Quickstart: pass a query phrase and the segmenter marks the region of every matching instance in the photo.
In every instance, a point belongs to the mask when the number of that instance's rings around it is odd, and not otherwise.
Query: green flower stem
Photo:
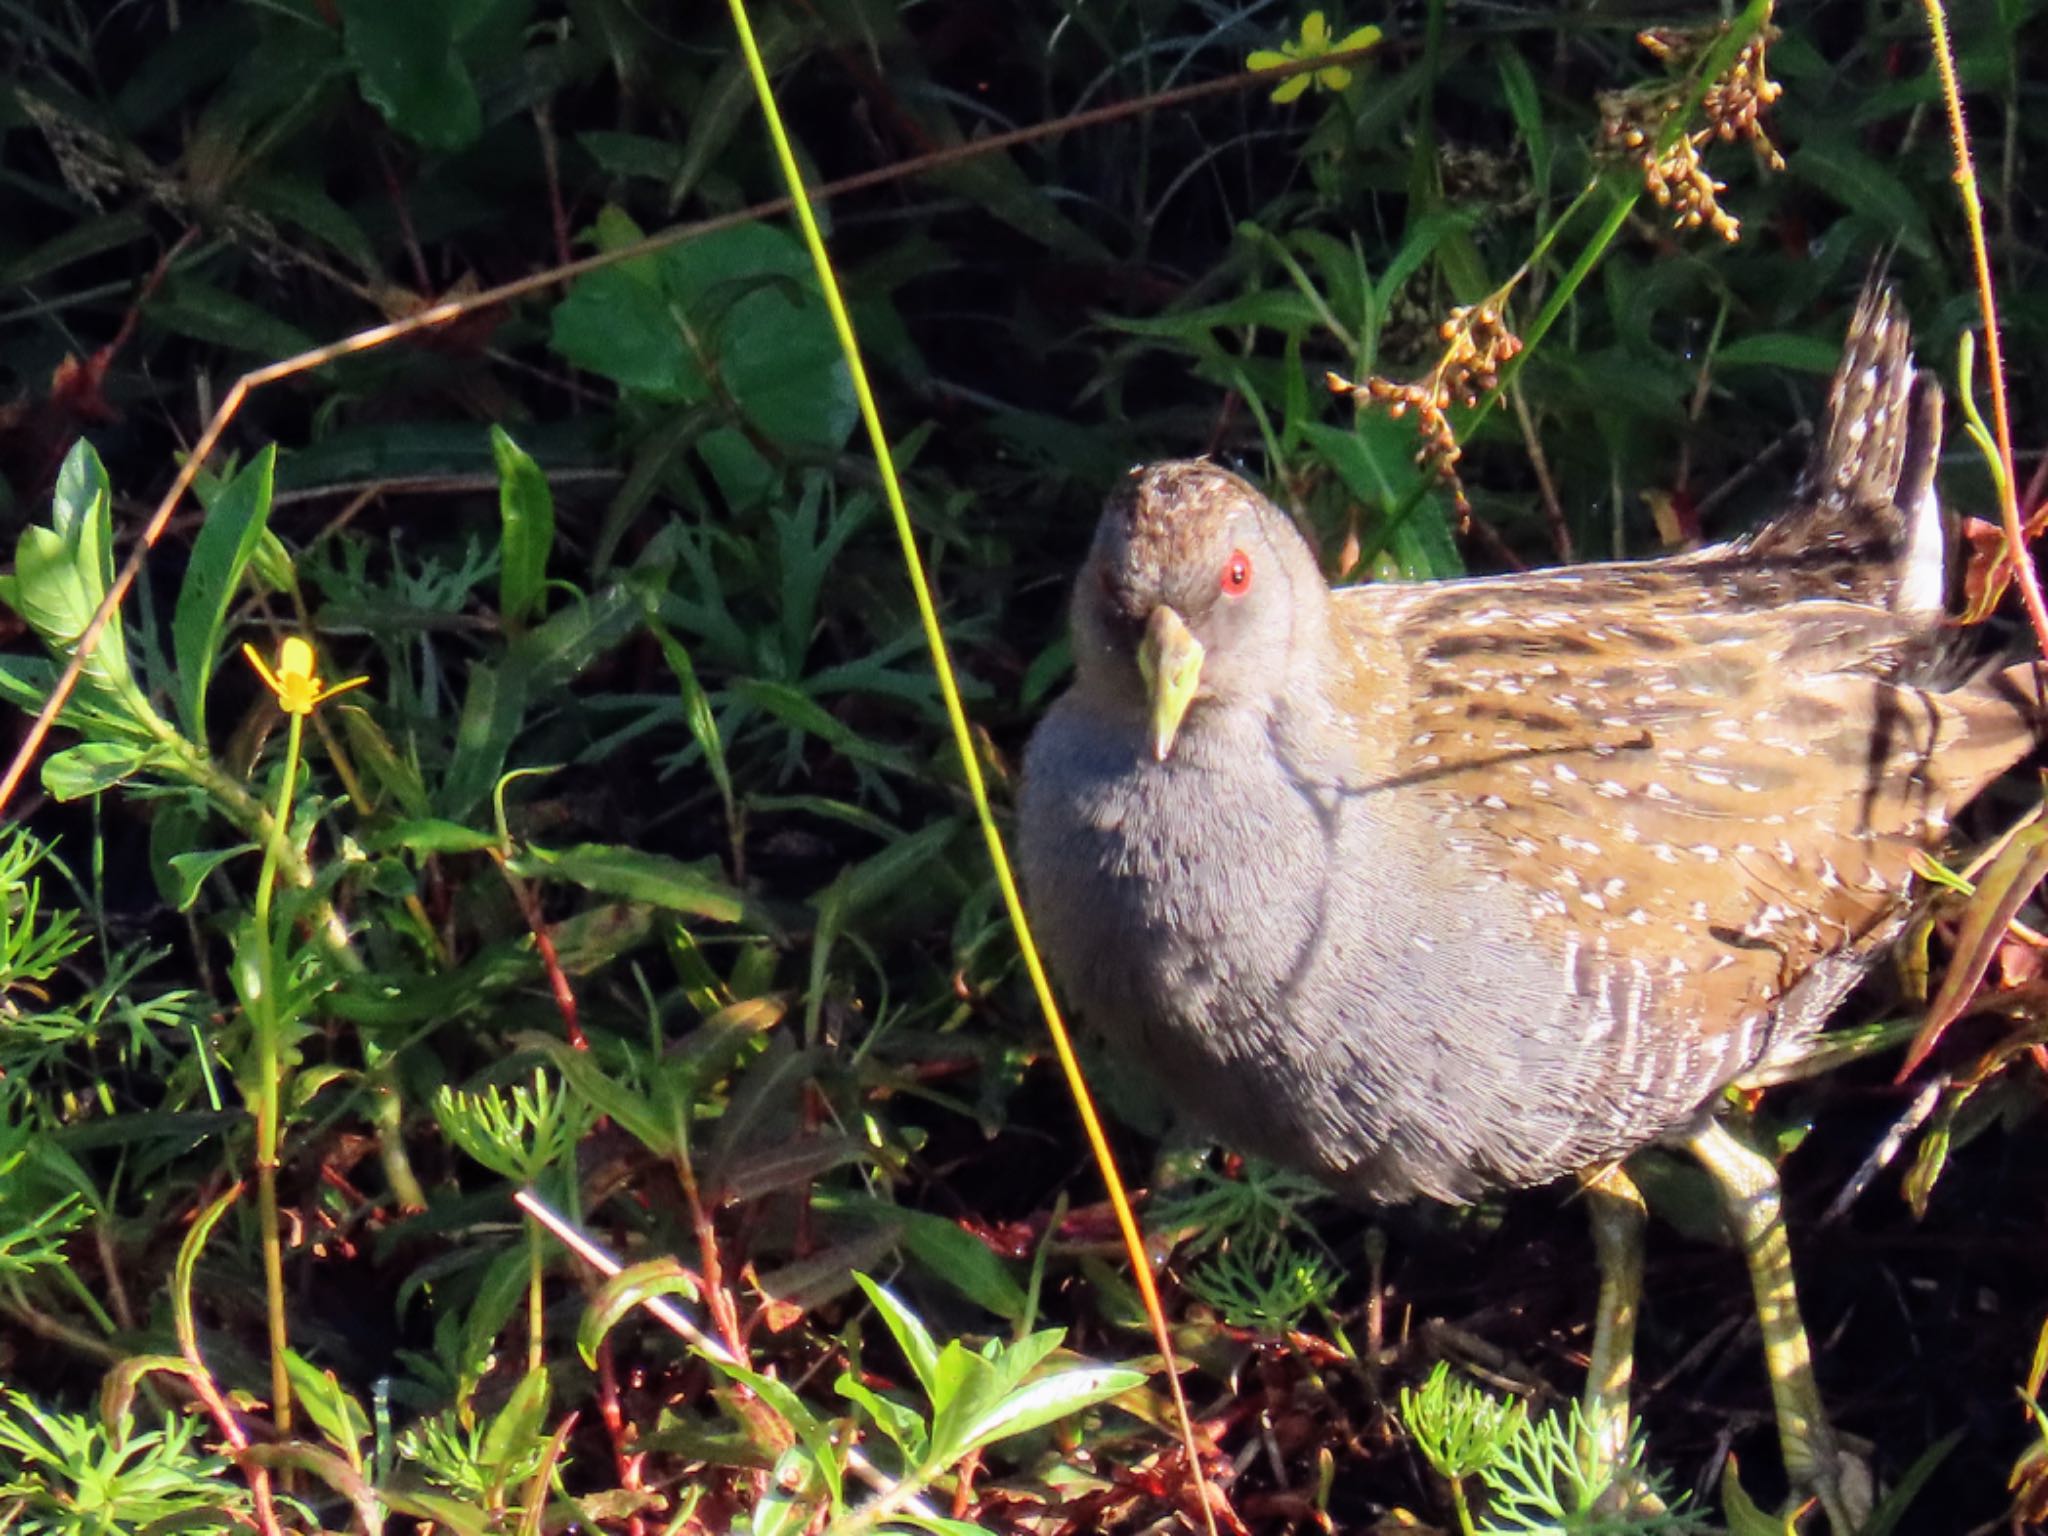
[[[529,1214],[524,1219],[527,1234],[529,1259],[528,1294],[529,1332],[527,1369],[529,1375],[543,1367],[543,1258],[542,1233],[539,1223]]]
[[[1464,1488],[1464,1478],[1453,1476],[1448,1479],[1448,1487],[1453,1508],[1458,1521],[1461,1536],[1478,1536]]]
[[[259,1220],[265,1281],[274,1423],[281,1435],[291,1430],[291,1392],[286,1366],[287,1339],[281,1245],[276,1190],[280,1143],[280,1110],[283,1035],[287,1025],[279,1003],[288,981],[279,974],[272,909],[279,869],[292,857],[288,835],[296,777],[302,748],[303,714],[287,713],[288,735],[275,812],[269,819],[263,864],[257,885],[252,929],[257,955],[258,982],[249,1012],[256,1051],[256,1161]]]
[[[282,836],[272,812],[236,778],[221,770],[211,755],[152,712],[144,720],[175,773],[208,794],[227,820],[262,845],[294,889],[310,890],[316,877],[310,862]],[[395,1059],[366,1042],[368,1113],[377,1133],[380,1161],[393,1196],[403,1211],[425,1209],[425,1192],[411,1166],[402,1138],[404,1111],[396,1080]],[[360,974],[365,966],[332,902],[321,896],[312,902],[312,921],[330,961],[346,975]]]

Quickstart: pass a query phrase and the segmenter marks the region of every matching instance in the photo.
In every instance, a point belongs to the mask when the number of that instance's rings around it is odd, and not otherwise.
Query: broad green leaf
[[[211,502],[193,548],[173,614],[173,647],[180,711],[188,736],[201,743],[207,739],[205,704],[227,613],[243,574],[264,533],[271,507],[276,454],[274,445],[269,445]]]
[[[668,181],[678,176],[684,164],[685,149],[669,139],[633,133],[598,130],[577,133],[575,141],[608,176],[637,177]]]
[[[459,0],[341,0],[344,43],[364,97],[397,130],[428,149],[458,149],[473,143],[482,132],[482,111],[476,88],[456,48]]]
[[[768,224],[748,224],[667,249],[658,256],[664,290],[695,334],[709,339],[707,362],[715,359],[718,384],[757,428],[777,443],[834,450],[844,443],[859,416],[850,377],[806,251],[794,237]],[[696,387],[709,390],[709,378]]]
[[[110,788],[147,766],[158,754],[154,745],[116,741],[88,741],[53,755],[44,761],[40,775],[45,789],[58,801],[72,801]]]
[[[690,353],[679,323],[663,293],[625,269],[612,266],[577,279],[569,294],[554,310],[551,321],[551,345],[567,362],[661,401],[692,404],[702,399],[701,373]]]
[[[1142,1385],[1146,1379],[1145,1373],[1127,1367],[1098,1365],[1061,1371],[1016,1389],[964,1431],[959,1454],[1038,1428]]]
[[[595,892],[642,901],[671,910],[725,922],[739,922],[747,910],[744,896],[717,874],[714,860],[688,862],[620,845],[585,844],[557,851],[530,846],[509,864],[513,872],[527,877],[551,876],[566,879]]]
[[[555,533],[555,516],[550,485],[535,462],[500,426],[492,425],[491,442],[498,473],[502,542],[500,569],[500,613],[508,628],[516,630],[542,614],[547,567]]]
[[[112,584],[110,486],[100,459],[83,437],[65,458],[54,489],[51,525],[26,527],[17,545],[14,577],[4,590],[7,601],[62,660],[67,660]],[[139,722],[147,711],[130,669],[119,610],[111,615],[81,675],[103,696],[100,701]]]

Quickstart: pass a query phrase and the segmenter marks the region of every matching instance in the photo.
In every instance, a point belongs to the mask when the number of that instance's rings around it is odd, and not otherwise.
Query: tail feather
[[[1813,596],[1846,596],[1908,614],[1938,617],[1945,604],[1948,543],[1933,480],[1941,443],[1941,392],[1937,381],[1914,368],[1909,322],[1895,296],[1882,281],[1872,281],[1858,302],[1809,460],[1799,479],[1790,506],[1745,542],[1743,550],[1758,558],[1810,569],[1807,587]]]

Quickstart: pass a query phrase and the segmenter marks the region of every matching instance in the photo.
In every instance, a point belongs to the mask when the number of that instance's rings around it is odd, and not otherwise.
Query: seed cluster
[[[1481,395],[1499,387],[1499,370],[1522,349],[1523,342],[1505,323],[1498,297],[1477,305],[1454,307],[1437,332],[1446,349],[1430,373],[1417,382],[1401,383],[1374,375],[1357,385],[1333,373],[1326,376],[1332,392],[1382,402],[1392,417],[1400,418],[1413,408],[1423,445],[1416,455],[1417,462],[1431,466],[1452,492],[1461,517],[1469,516],[1470,509],[1456,467],[1463,453],[1446,414],[1454,402],[1474,408]]]
[[[1763,112],[1783,91],[1769,76],[1765,50],[1774,30],[1766,26],[1744,46],[1726,72],[1709,83],[1700,104],[1706,125],[1665,142],[1675,121],[1686,109],[1691,86],[1687,78],[1653,87],[1606,93],[1600,98],[1604,139],[1612,148],[1637,160],[1647,190],[1661,206],[1673,211],[1675,228],[1690,229],[1708,225],[1730,243],[1739,238],[1740,221],[1720,206],[1719,195],[1727,187],[1706,171],[1700,156],[1717,139],[1726,142],[1746,141],[1767,169],[1782,170],[1785,163],[1763,127]],[[1640,34],[1637,41],[1663,61],[1682,68],[1696,62],[1725,28],[1655,29]]]

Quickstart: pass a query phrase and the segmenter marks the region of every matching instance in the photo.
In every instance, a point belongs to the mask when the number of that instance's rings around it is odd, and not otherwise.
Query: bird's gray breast
[[[1377,1198],[1464,1198],[1490,1182],[1534,1182],[1575,1167],[1574,1114],[1585,1074],[1559,978],[1531,959],[1522,914],[1452,865],[1423,857],[1436,840],[1406,826],[1396,792],[1342,779],[1294,748],[1283,722],[1246,716],[1187,732],[1164,765],[1069,699],[1047,716],[1026,758],[1021,845],[1032,914],[1056,976],[1081,1011],[1157,1077],[1175,1106],[1224,1141]]]

